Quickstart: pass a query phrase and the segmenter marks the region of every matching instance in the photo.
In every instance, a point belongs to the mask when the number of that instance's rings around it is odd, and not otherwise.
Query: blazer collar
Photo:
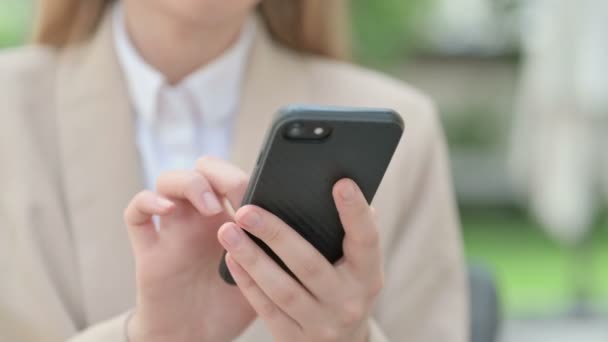
[[[134,120],[125,80],[121,73],[114,48],[111,15],[106,15],[94,36],[85,44],[63,50],[59,60],[56,90],[57,115],[64,193],[76,251],[78,257],[77,264],[82,282],[82,294],[88,322],[100,321],[131,308],[134,303],[134,268],[127,235],[122,218],[122,212],[133,195],[144,187],[135,136]],[[245,77],[241,101],[236,119],[231,160],[247,172],[252,170],[266,130],[278,108],[283,105],[296,102],[310,102],[310,88],[302,57],[284,49],[274,42],[263,27],[259,27],[252,49]],[[257,25],[263,25],[259,19]]]

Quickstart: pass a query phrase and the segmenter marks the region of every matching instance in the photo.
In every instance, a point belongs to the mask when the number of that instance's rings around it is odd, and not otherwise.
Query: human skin
[[[123,0],[127,30],[133,43],[146,62],[161,72],[171,84],[175,84],[194,71],[220,56],[236,39],[247,18],[255,8],[260,0]]]
[[[229,341],[240,335],[257,316],[264,321],[276,341],[366,341],[368,334],[368,318],[375,299],[383,285],[382,263],[378,232],[373,211],[354,182],[345,178],[334,186],[333,196],[345,231],[343,259],[333,266],[311,245],[277,217],[261,208],[250,205],[239,208],[233,217],[228,208],[220,204],[225,198],[234,209],[239,207],[249,179],[245,173],[227,162],[212,158],[202,158],[195,170],[170,172],[160,176],[156,192],[144,191],[135,196],[124,213],[136,261],[137,306],[128,326],[129,337],[132,342],[145,341]],[[258,237],[274,250],[301,282],[297,282],[271,259],[245,234],[244,230]],[[226,262],[238,286],[226,285],[217,273],[224,247],[227,251]],[[156,229],[153,219],[154,214],[160,217],[160,228]]]

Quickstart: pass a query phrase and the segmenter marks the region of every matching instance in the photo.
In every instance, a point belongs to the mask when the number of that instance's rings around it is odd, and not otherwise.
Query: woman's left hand
[[[345,233],[343,245],[344,258],[335,265],[330,264],[317,250],[294,230],[272,214],[256,206],[245,206],[236,213],[236,223],[226,223],[218,232],[219,240],[228,252],[226,256],[227,264],[238,286],[258,315],[268,326],[276,341],[340,341],[365,342],[368,338],[370,313],[375,299],[383,286],[383,273],[378,231],[372,208],[368,205],[362,193],[353,181],[345,179],[335,185],[333,195]],[[300,284],[281,268],[242,231],[239,226],[263,241],[279,256],[303,284]]]

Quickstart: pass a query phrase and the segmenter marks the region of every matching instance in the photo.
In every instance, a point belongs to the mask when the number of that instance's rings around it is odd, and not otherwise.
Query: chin
[[[178,16],[183,20],[187,21],[194,25],[220,25],[226,22],[242,19],[254,10],[260,0],[154,0],[160,7],[174,15]]]

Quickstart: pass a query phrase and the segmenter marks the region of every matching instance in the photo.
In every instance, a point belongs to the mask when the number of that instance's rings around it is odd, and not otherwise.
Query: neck
[[[134,45],[145,61],[165,76],[169,83],[177,84],[188,75],[222,55],[237,39],[246,18],[239,18],[231,22],[226,22],[219,25],[203,25],[184,21],[176,15],[158,9],[144,1],[125,1],[125,19],[128,32]]]

